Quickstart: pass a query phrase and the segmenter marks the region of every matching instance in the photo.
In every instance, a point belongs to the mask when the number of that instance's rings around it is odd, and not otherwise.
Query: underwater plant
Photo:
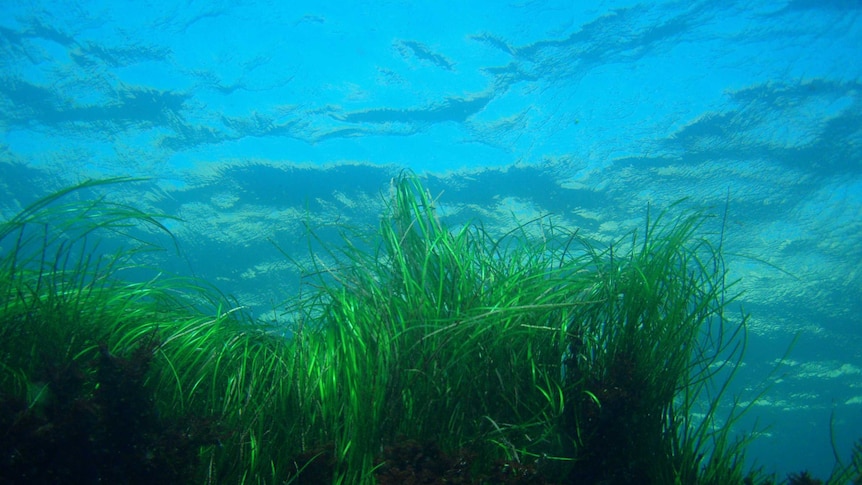
[[[151,234],[173,237],[161,221],[169,217],[85,194],[132,179],[91,180],[40,199],[0,226],[0,481],[140,481],[168,483],[670,483],[687,484],[774,483],[755,470],[744,470],[744,451],[752,435],[734,435],[736,426],[759,396],[743,403],[728,390],[745,350],[747,314],[731,312],[737,296],[725,273],[721,242],[702,236],[708,216],[672,205],[637,230],[605,247],[543,217],[496,236],[476,221],[450,229],[438,215],[437,202],[416,177],[406,172],[393,181],[392,194],[375,232],[362,238],[344,227],[343,246],[325,243],[310,230],[311,265],[306,267],[301,292],[286,301],[290,328],[257,321],[203,281],[164,275],[146,265],[147,255],[161,246],[147,241]],[[860,480],[862,449],[857,445],[848,464],[838,463],[829,484]]]
[[[119,481],[134,476],[155,481],[187,480],[198,473],[197,450],[210,433],[208,426],[181,426],[178,422],[159,418],[145,380],[158,342],[153,331],[141,331],[136,338],[117,339],[118,330],[154,323],[148,319],[169,317],[159,306],[174,299],[158,284],[130,284],[118,278],[119,273],[134,266],[134,257],[156,248],[130,234],[143,226],[167,232],[158,215],[146,213],[132,207],[98,198],[91,200],[76,198],[84,192],[133,180],[122,178],[85,182],[35,201],[14,217],[0,224],[0,244],[3,250],[0,260],[0,383],[0,448],[3,458],[0,481],[19,482]],[[121,234],[136,244],[122,251],[102,253],[99,248],[105,234]]]
[[[524,444],[555,439],[554,422],[561,410],[560,345],[565,328],[553,315],[573,305],[562,292],[548,292],[549,288],[567,285],[572,292],[576,283],[547,271],[557,264],[552,251],[494,240],[478,226],[470,225],[453,234],[435,215],[432,199],[415,177],[404,177],[395,183],[393,200],[381,222],[377,249],[369,252],[350,245],[331,255],[337,269],[320,266],[308,270],[319,277],[298,308],[303,321],[312,321],[323,342],[318,365],[324,369],[318,388],[324,426],[331,434],[321,439],[334,443],[336,460],[344,465],[349,481],[358,483],[372,471],[377,450],[401,436],[433,441],[451,450],[467,444],[489,458],[515,458],[532,453]]]
[[[576,392],[570,393],[564,420],[568,434],[572,437],[580,465],[573,467],[568,479],[588,483],[741,483],[743,442],[730,441],[730,427],[747,410],[733,404],[729,416],[717,415],[727,386],[744,353],[746,314],[732,320],[725,313],[735,297],[726,281],[720,247],[696,235],[707,218],[700,213],[685,213],[671,218],[671,206],[652,221],[648,212],[643,234],[635,233],[602,251],[586,246],[592,265],[595,282],[584,299],[593,303],[578,308],[566,332],[570,335],[564,366]]]
[[[849,462],[845,463],[841,460],[833,442],[833,451],[835,454],[835,465],[831,474],[826,483],[832,485],[851,483],[854,485],[862,485],[862,440],[858,440],[853,446]]]
[[[744,441],[731,440],[730,427],[746,409],[734,406],[729,416],[719,416],[719,406],[744,348],[745,314],[733,320],[724,313],[734,299],[727,284],[719,248],[696,236],[706,216],[691,212],[672,219],[669,209],[653,221],[648,218],[643,234],[634,233],[605,250],[597,250],[586,238],[539,220],[495,239],[478,224],[467,224],[453,232],[436,216],[435,201],[414,175],[395,179],[391,202],[381,222],[377,250],[361,250],[345,236],[346,247],[328,252],[329,264],[320,261],[306,272],[317,276],[297,310],[303,322],[313,322],[323,341],[318,393],[327,442],[333,443],[335,457],[351,483],[369,479],[379,449],[402,438],[430,440],[450,452],[469,447],[486,464],[500,458],[535,463],[567,480],[588,483],[726,483],[741,482]]]
[[[262,326],[248,325],[248,319],[233,311],[207,316],[202,308],[218,304],[219,295],[199,282],[177,277],[169,278],[143,264],[144,255],[161,247],[146,240],[148,228],[172,236],[161,221],[169,216],[150,213],[99,196],[91,200],[83,197],[96,190],[135,181],[127,178],[87,181],[38,200],[0,226],[0,302],[0,449],[3,457],[0,481],[72,482],[136,480],[165,483],[205,481],[214,475],[229,476],[233,465],[242,470],[236,474],[250,473],[249,449],[256,446],[255,416],[274,388],[266,379],[278,378],[278,352],[286,350],[281,338],[272,338]],[[125,273],[152,274],[141,282],[127,281]],[[103,250],[119,238],[128,245]],[[256,385],[268,384],[259,391],[249,383],[254,379]]]

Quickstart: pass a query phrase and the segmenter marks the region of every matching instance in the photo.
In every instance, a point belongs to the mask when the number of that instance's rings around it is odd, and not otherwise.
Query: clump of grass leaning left
[[[201,461],[200,466],[190,468],[190,463],[173,463],[176,470],[194,469],[197,481],[235,477],[263,477],[288,472],[280,470],[278,451],[293,431],[291,418],[273,422],[273,415],[295,416],[285,387],[289,347],[264,326],[254,324],[240,309],[221,310],[219,294],[192,280],[158,275],[146,281],[129,282],[122,278],[126,269],[147,270],[135,260],[143,252],[160,249],[138,235],[142,225],[170,234],[162,222],[170,216],[143,212],[133,207],[109,201],[104,195],[88,201],[79,196],[134,180],[118,178],[85,182],[40,199],[0,226],[0,247],[5,248],[0,262],[0,394],[22,403],[20,415],[8,424],[7,436],[30,419],[44,419],[55,408],[69,409],[69,404],[56,402],[62,398],[86,399],[99,393],[99,362],[113,362],[117,366],[143,352],[147,371],[145,385],[162,423],[186,421],[186,434],[195,426],[208,429],[207,435],[190,444],[201,449],[181,458]],[[112,251],[100,251],[106,240],[116,241],[118,235],[135,245]],[[90,428],[83,431],[97,439],[106,432]],[[200,306],[201,300],[215,302],[210,311]],[[154,447],[150,454],[171,448],[156,449],[153,443],[138,445]],[[70,381],[75,388],[71,395],[68,389]],[[37,459],[30,455],[19,460]]]

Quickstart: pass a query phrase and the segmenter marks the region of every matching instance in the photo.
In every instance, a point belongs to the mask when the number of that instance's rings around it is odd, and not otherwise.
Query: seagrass
[[[698,233],[707,217],[685,211],[673,218],[672,207],[637,231],[606,249],[597,249],[585,238],[540,219],[495,239],[477,222],[452,231],[436,216],[436,201],[413,175],[395,180],[391,201],[380,224],[378,251],[366,252],[350,244],[329,254],[335,263],[308,270],[319,277],[309,300],[323,337],[324,368],[318,389],[324,423],[347,481],[372,480],[375,453],[399,436],[420,437],[453,449],[470,446],[485,459],[556,460],[577,477],[580,462],[596,457],[598,448],[606,448],[647,483],[661,483],[669,477],[679,477],[683,484],[741,479],[743,443],[732,438],[730,427],[746,409],[733,408],[729,416],[718,416],[727,388],[712,378],[732,378],[721,371],[737,364],[743,352],[745,318],[726,318],[725,309],[733,301],[732,286],[725,283],[722,254]],[[608,411],[612,397],[600,387],[630,371],[626,383],[639,402],[623,409],[627,416],[607,415],[626,425],[624,433],[605,440],[595,438],[609,431],[585,423],[589,416]],[[703,411],[697,420],[688,414]],[[338,404],[327,411],[327,402]]]
[[[141,227],[168,234],[163,214],[145,212],[101,197],[86,201],[77,194],[133,180],[119,179],[86,182],[41,199],[1,225],[0,389],[28,403],[24,412],[35,415],[47,409],[60,390],[52,387],[50,362],[80,369],[95,394],[102,376],[93,366],[142,360],[146,365],[141,384],[155,410],[151,422],[180,423],[201,431],[192,442],[195,480],[211,482],[299,483],[323,469],[333,483],[374,483],[382,448],[405,438],[430,441],[451,452],[469,448],[477,471],[504,460],[538,467],[553,480],[592,483],[740,483],[749,471],[744,468],[744,449],[751,436],[733,431],[760,395],[742,401],[728,390],[745,350],[746,314],[729,311],[737,305],[733,282],[726,281],[721,239],[712,242],[703,229],[710,217],[673,205],[653,219],[648,208],[644,225],[605,247],[545,216],[519,224],[506,234],[492,234],[477,220],[452,229],[438,216],[438,200],[410,173],[396,178],[378,227],[364,234],[359,228],[343,228],[343,245],[326,243],[309,232],[310,259],[300,292],[285,303],[289,328],[260,323],[204,282],[163,275],[139,262],[139,255],[160,248],[148,242]],[[132,246],[108,251],[101,241],[121,234]],[[124,278],[130,268],[152,276],[135,282]],[[850,463],[836,472],[836,476],[850,476],[859,451]]]

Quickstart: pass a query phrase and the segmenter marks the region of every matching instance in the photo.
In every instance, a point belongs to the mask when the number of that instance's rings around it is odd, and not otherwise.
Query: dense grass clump
[[[99,198],[90,202],[77,196],[127,179],[87,182],[38,201],[0,226],[0,481],[196,483],[665,483],[698,484],[771,483],[742,467],[747,437],[738,438],[729,430],[745,411],[726,390],[744,350],[746,315],[727,315],[735,296],[725,278],[720,242],[703,238],[705,216],[671,207],[653,219],[648,212],[643,228],[604,248],[577,233],[540,218],[497,237],[475,222],[452,230],[437,217],[436,202],[413,175],[394,179],[391,196],[376,233],[362,239],[345,231],[343,246],[320,244],[305,272],[303,290],[288,302],[289,329],[256,322],[201,282],[166,277],[141,265],[139,255],[155,249],[142,234],[169,233],[161,221],[167,217]],[[845,481],[859,474],[858,452],[849,465],[836,467],[836,476]],[[129,244],[117,250],[101,251],[102,240],[116,241],[118,233]]]
[[[402,437],[429,440],[448,450],[468,448],[486,465],[500,460],[532,464],[562,478],[582,483],[661,483],[678,478],[683,483],[728,483],[742,479],[742,446],[731,440],[727,426],[715,426],[723,387],[710,379],[740,359],[746,317],[728,320],[723,311],[732,300],[725,282],[720,252],[696,234],[705,218],[691,213],[672,220],[668,213],[646,223],[645,230],[601,251],[574,233],[539,220],[496,239],[474,223],[452,232],[437,217],[432,198],[413,177],[397,181],[391,205],[381,223],[379,251],[370,253],[348,245],[340,254],[330,254],[337,269],[319,266],[313,272],[321,276],[303,312],[327,340],[328,371],[338,373],[318,388],[321,403],[339,403],[324,419],[337,458],[354,481],[370,473],[379,448]]]
[[[237,312],[216,312],[215,292],[191,280],[165,277],[137,262],[144,253],[158,249],[136,235],[166,231],[163,214],[152,214],[104,199],[80,200],[81,193],[130,180],[113,179],[84,183],[37,201],[0,226],[0,412],[0,481],[46,483],[128,482],[189,483],[204,481],[208,476],[239,476],[256,471],[255,441],[263,434],[260,413],[277,389],[282,353],[288,350],[282,339],[273,337]],[[126,240],[126,245],[114,251],[100,251],[105,240]],[[128,282],[123,275],[132,272],[152,275],[142,282]]]

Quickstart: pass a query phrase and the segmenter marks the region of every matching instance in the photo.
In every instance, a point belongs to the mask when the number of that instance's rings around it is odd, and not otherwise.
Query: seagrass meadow
[[[717,233],[703,229],[710,214],[673,207],[645,207],[641,227],[612,243],[602,245],[573,228],[556,226],[548,217],[526,222],[507,234],[495,237],[478,222],[448,228],[438,215],[437,201],[416,176],[405,174],[395,178],[376,232],[344,227],[339,245],[308,237],[312,253],[302,264],[303,284],[298,295],[285,295],[285,324],[262,323],[204,281],[164,274],[142,262],[150,251],[173,250],[167,216],[112,201],[107,197],[84,198],[131,179],[91,180],[41,199],[0,225],[0,483],[233,483],[380,484],[445,483],[709,484],[776,483],[781,480],[745,466],[745,450],[757,432],[736,426],[762,395],[739,396],[731,385],[744,357],[748,316],[737,304],[738,291],[727,275],[722,252],[725,223]],[[845,462],[838,461],[828,483],[861,483],[862,443]],[[786,478],[791,483],[819,483],[803,473]],[[119,236],[127,242],[120,248],[102,242]],[[170,243],[164,249],[140,234]]]

